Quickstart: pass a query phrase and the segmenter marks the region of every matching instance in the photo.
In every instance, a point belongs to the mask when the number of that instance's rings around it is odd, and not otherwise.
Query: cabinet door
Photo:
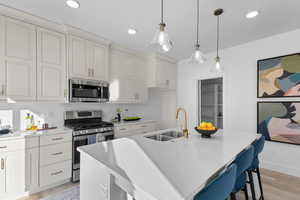
[[[17,152],[13,152],[0,155],[1,161],[0,159],[1,164],[0,169],[1,169],[0,174],[1,178],[0,183],[0,192],[2,195],[5,194],[11,196],[23,194],[25,191],[25,158],[24,151],[15,151]]]
[[[70,40],[69,43],[70,44],[69,51],[69,65],[70,75],[71,77],[84,78],[89,78],[90,73],[89,72],[87,65],[87,59],[86,44],[86,40],[80,38],[75,36],[70,36],[69,39]]]
[[[168,64],[167,62],[161,59],[157,59],[157,63],[156,78],[156,83],[158,87],[166,88],[168,85],[168,68],[167,64]]]
[[[176,89],[177,70],[176,66],[177,65],[166,60],[157,58],[157,62],[156,79],[156,83],[158,87],[169,89]]]
[[[1,70],[5,75],[5,83],[4,90],[5,96],[13,101],[16,100],[36,100],[36,31],[34,26],[32,25],[8,18],[4,18],[4,35],[3,39],[4,49],[4,54],[3,58],[4,62]]]
[[[64,101],[66,96],[66,50],[65,46],[66,42],[65,39],[65,35],[47,30],[46,29],[38,28],[37,33],[37,67],[37,94],[38,100],[45,101]]]
[[[172,90],[175,90],[177,87],[177,65],[173,63],[169,63],[171,62],[167,63],[167,72],[168,70],[167,76],[167,80],[169,80],[168,84],[168,88]]]
[[[26,177],[25,175],[26,181],[26,191],[30,191],[38,188],[39,186],[39,149],[37,148],[32,148],[34,149],[30,149],[26,150],[26,171],[25,169]]]
[[[5,68],[4,51],[4,33],[5,33],[4,28],[4,17],[0,16],[0,100],[5,99],[5,92],[4,88],[6,83],[6,72]],[[1,192],[1,187],[0,190]]]
[[[88,70],[90,70],[90,76],[93,78],[91,79],[99,80],[108,81],[108,49],[106,46],[99,44],[91,42],[89,42],[87,43],[88,51]]]

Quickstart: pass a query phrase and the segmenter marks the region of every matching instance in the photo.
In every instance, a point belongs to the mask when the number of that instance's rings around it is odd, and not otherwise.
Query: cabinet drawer
[[[71,177],[71,160],[70,160],[68,161],[67,161],[55,164],[40,168],[40,187],[41,187],[53,184],[57,182],[65,180]]]
[[[0,153],[2,152],[6,152],[20,150],[25,149],[25,139],[17,139],[15,140],[6,140],[0,141]]]
[[[155,124],[153,123],[143,123],[145,124],[141,124],[137,125],[137,129],[139,129],[139,130],[148,132],[155,131]]]
[[[59,162],[72,159],[72,143],[70,142],[66,143],[58,144],[54,145],[44,146],[40,148],[40,166],[43,166],[56,163]]]
[[[58,134],[45,136],[41,136],[40,139],[40,145],[42,146],[46,145],[50,145],[54,144],[63,143],[67,142],[72,141],[72,133],[70,132],[68,133]]]

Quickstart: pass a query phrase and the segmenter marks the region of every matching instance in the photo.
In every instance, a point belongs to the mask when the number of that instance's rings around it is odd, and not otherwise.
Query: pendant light
[[[192,55],[189,61],[189,63],[194,64],[201,64],[205,62],[206,60],[206,59],[204,55],[200,50],[199,37],[199,17],[200,19],[199,12],[200,7],[199,4],[199,0],[197,0],[197,16],[196,35],[197,33],[196,40],[195,51]]]
[[[219,37],[220,33],[220,29],[219,31],[220,27],[220,15],[222,15],[224,11],[222,10],[224,9],[218,9],[214,11],[214,14],[217,18],[217,42],[216,40],[217,46],[217,54],[215,58],[215,66],[213,66],[212,71],[213,72],[222,73],[223,71],[223,69],[220,62],[221,60],[219,55],[219,51],[220,35]]]
[[[164,15],[163,14],[164,4],[163,0],[161,0],[161,21],[153,39],[151,43],[151,46],[157,50],[161,52],[166,52],[170,51],[173,47],[173,44],[165,30],[166,28],[166,24],[165,24],[163,19]]]

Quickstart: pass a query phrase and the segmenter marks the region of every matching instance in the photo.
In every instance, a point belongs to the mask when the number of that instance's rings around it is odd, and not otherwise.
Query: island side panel
[[[100,163],[96,160],[86,154],[81,152],[80,161],[80,199],[85,200],[127,200],[127,195],[125,191],[121,190],[118,186],[114,184],[114,180],[113,176],[109,174],[108,170]]]

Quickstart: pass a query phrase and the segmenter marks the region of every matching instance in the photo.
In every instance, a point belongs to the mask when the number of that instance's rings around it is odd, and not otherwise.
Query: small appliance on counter
[[[73,142],[72,147],[73,145],[72,168],[72,182],[77,182],[80,178],[80,153],[77,151],[77,147],[96,143],[114,139],[114,128],[112,123],[108,122],[102,121],[102,111],[98,110],[93,111],[66,111],[64,115],[64,125],[69,128],[73,130]]]

